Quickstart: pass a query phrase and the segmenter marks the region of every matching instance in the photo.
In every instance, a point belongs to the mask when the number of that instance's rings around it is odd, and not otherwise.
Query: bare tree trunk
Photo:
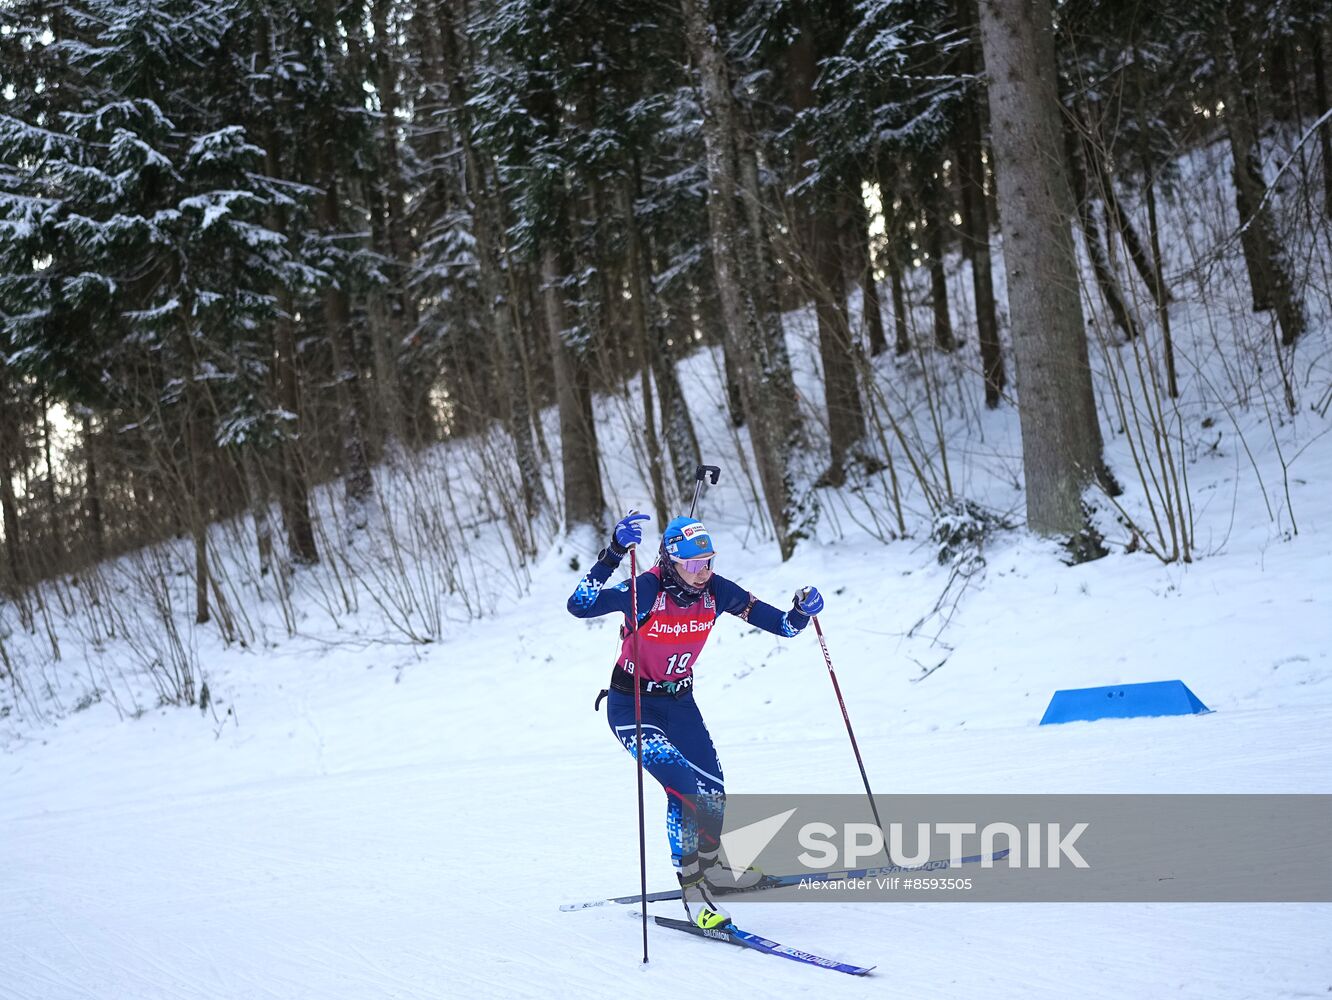
[[[1118,233],[1136,270],[1158,307],[1170,301],[1170,293],[1161,282],[1161,275],[1148,258],[1132,221],[1121,207],[1116,190],[1101,126],[1101,117],[1096,103],[1079,96],[1073,113],[1077,128],[1070,128],[1070,134],[1079,133],[1079,143],[1076,149],[1070,144],[1071,156],[1080,151],[1083,180],[1075,175],[1075,183],[1081,183],[1078,199],[1099,197],[1103,202],[1106,227],[1105,243],[1112,264],[1116,253],[1111,235]]]
[[[901,266],[896,257],[891,257],[889,262],[891,294],[893,303],[895,328],[895,353],[899,358],[911,352],[911,345],[907,320],[904,281]]]
[[[600,476],[599,444],[593,399],[596,391],[611,392],[619,389],[603,366],[593,364],[608,349],[611,334],[604,274],[597,268],[596,247],[589,248],[584,240],[573,237],[588,220],[596,227],[596,191],[592,191],[586,205],[587,216],[579,216],[579,206],[566,187],[564,245],[567,255],[557,258],[561,268],[555,274],[568,276],[566,287],[576,295],[576,322],[563,330],[561,340],[565,347],[573,383],[573,397],[578,407],[576,429],[581,439],[579,448],[589,455],[580,472],[584,485],[582,491],[596,501],[596,514],[584,513],[584,523],[599,523],[606,507]],[[560,305],[565,303],[564,290],[557,287]],[[566,510],[570,501],[566,487]]]
[[[781,316],[780,301],[775,274],[771,234],[765,218],[767,204],[759,179],[757,152],[751,133],[742,127],[738,112],[732,100],[735,148],[740,198],[750,239],[741,241],[737,248],[742,258],[742,265],[752,276],[751,294],[755,304],[763,343],[764,356],[769,359],[770,369],[768,376],[773,382],[774,391],[792,404],[785,412],[794,420],[795,389]]]
[[[945,187],[935,175],[933,166],[926,168],[920,187],[924,209],[925,243],[930,279],[935,345],[940,350],[950,354],[956,347],[950,316],[944,259],[944,228],[947,215],[943,203]]]
[[[833,486],[841,486],[845,481],[845,467],[865,433],[864,417],[857,382],[855,356],[845,309],[845,284],[836,221],[830,217],[831,207],[826,205],[816,215],[814,223],[817,272],[815,308],[819,334],[820,359],[823,369],[829,430],[830,466],[821,481]]]
[[[598,447],[591,403],[590,381],[586,364],[565,342],[565,307],[560,268],[554,246],[548,241],[541,252],[542,295],[551,345],[561,430],[561,454],[564,485],[565,517],[567,527],[583,524],[598,525],[606,509],[600,476]]]
[[[694,345],[694,316],[698,316],[698,326],[708,335],[705,344],[721,329],[722,361],[723,376],[726,380],[726,413],[733,427],[745,427],[745,402],[741,397],[741,376],[734,359],[735,347],[725,333],[726,318],[722,316],[722,298],[717,291],[717,269],[710,265],[698,270],[698,285],[689,284],[689,297],[682,297],[681,309],[674,310],[673,317],[679,322],[672,331],[679,348],[675,354],[678,358],[686,355]],[[689,469],[690,482],[694,477],[696,464]]]
[[[1071,227],[1075,207],[1063,166],[1065,159],[1059,106],[1049,0],[980,0],[980,29],[988,75],[994,151],[1018,383],[1029,527],[1038,534],[1071,536],[1092,539],[1081,496],[1103,470],[1102,443],[1093,394]],[[1084,558],[1100,548],[1094,543],[1083,549]]]
[[[702,460],[698,441],[690,412],[681,388],[675,366],[676,354],[692,340],[692,322],[688,314],[691,300],[688,286],[681,281],[675,296],[650,292],[649,263],[653,258],[649,233],[639,231],[642,272],[654,308],[649,320],[650,343],[649,356],[658,393],[664,437],[668,447],[672,474],[665,488],[668,507],[690,496],[695,468]],[[635,185],[639,181],[635,161]]]
[[[863,201],[859,201],[859,212],[853,215],[853,225],[857,267],[862,296],[862,313],[867,336],[870,355],[876,357],[888,350],[883,323],[881,298],[875,275],[875,266],[868,231],[868,214]]]
[[[364,412],[365,401],[356,357],[348,294],[335,277],[323,293],[323,308],[326,333],[332,352],[335,380],[338,388],[345,497],[353,526],[361,530],[368,525],[367,505],[374,490],[366,442]],[[340,232],[339,186],[334,167],[326,163],[329,174],[324,178],[325,188],[321,204],[320,220],[325,234]]]
[[[963,222],[962,236],[971,265],[973,293],[987,408],[999,407],[1006,384],[1006,374],[999,335],[993,282],[989,219],[985,191],[985,169],[982,157],[983,134],[981,125],[985,91],[977,86],[965,96],[960,109],[957,145],[957,164]],[[979,54],[980,44],[976,25],[974,0],[957,0],[958,23],[968,36],[959,53],[960,70],[965,75],[976,76],[983,71]]]
[[[664,433],[670,449],[673,474],[673,487],[667,494],[676,501],[688,499],[691,494],[695,468],[703,460],[691,415],[675,369],[676,347],[692,336],[691,320],[688,315],[689,294],[687,289],[672,301],[663,296],[658,303],[658,314],[655,322],[653,363],[656,382],[659,391]]]
[[[1164,284],[1159,268],[1147,257],[1136,229],[1127,213],[1122,209],[1116,193],[1113,178],[1098,148],[1092,147],[1090,153],[1098,167],[1101,194],[1109,220],[1122,239],[1136,270],[1158,306],[1163,306],[1169,303],[1172,297],[1169,290]]]
[[[1317,109],[1332,109],[1326,78],[1323,43],[1324,29],[1320,27],[1315,29],[1311,43],[1310,57],[1313,64],[1313,73]],[[1324,193],[1324,214],[1332,218],[1332,122],[1325,122],[1319,129],[1319,141],[1323,173]]]
[[[814,302],[829,435],[829,466],[818,482],[837,487],[845,482],[847,461],[865,434],[864,414],[857,383],[856,360],[846,308],[846,281],[842,237],[840,193],[824,183],[795,201],[798,252],[803,256],[803,274]],[[815,105],[813,88],[816,71],[815,29],[807,5],[800,5],[800,29],[788,52],[788,86],[794,110],[799,114]],[[814,152],[803,141],[795,146],[795,163],[804,164]]]
[[[1152,175],[1151,168],[1146,168],[1143,188],[1147,198],[1147,233],[1152,242],[1152,265],[1160,288],[1166,288],[1166,283],[1162,279],[1162,245],[1160,241],[1160,229],[1156,222],[1156,178]],[[1175,373],[1175,345],[1169,329],[1169,304],[1163,300],[1156,303],[1156,316],[1162,326],[1162,348],[1166,358],[1166,382],[1172,398],[1179,398],[1179,381]]]
[[[60,516],[57,509],[56,486],[56,477],[52,460],[52,433],[50,419],[50,401],[43,392],[40,403],[42,415],[45,476],[44,489],[50,527],[52,551],[49,555],[52,562],[52,569],[59,562],[64,550],[64,543]]]
[[[665,524],[669,519],[663,473],[662,443],[656,426],[651,357],[655,352],[650,329],[650,312],[647,300],[649,281],[645,280],[644,259],[639,232],[639,225],[634,213],[633,177],[626,176],[617,190],[619,204],[618,209],[625,226],[627,278],[629,283],[629,311],[634,343],[638,355],[644,426],[643,436],[647,446],[650,483],[659,523]]]
[[[517,288],[511,262],[507,298],[500,265],[505,255],[502,215],[493,175],[472,141],[465,80],[470,69],[459,54],[452,13],[447,5],[441,5],[440,41],[444,62],[458,71],[448,89],[448,100],[459,123],[458,136],[462,149],[468,199],[476,239],[479,285],[495,347],[495,366],[502,385],[506,428],[514,447],[524,510],[530,523],[547,504],[533,432],[539,420],[525,374],[525,353],[521,331],[515,328]]]
[[[95,440],[92,428],[91,417],[85,413],[82,418],[82,430],[84,446],[85,470],[85,512],[89,525],[94,559],[101,560],[105,553],[105,532],[103,520]]]
[[[191,531],[195,554],[196,624],[206,624],[210,619],[208,593],[210,584],[208,558],[209,496],[205,473],[206,453],[209,447],[210,439],[202,400],[196,397],[201,390],[194,386],[189,394],[195,397],[187,403],[191,411],[186,417],[188,424],[188,460],[190,465],[188,509],[191,513]]]
[[[612,273],[617,270],[616,263],[607,259],[604,248],[609,244],[605,234],[602,188],[594,177],[587,180],[587,194],[583,199],[568,198],[566,202],[570,232],[590,235],[592,239],[574,238],[570,242],[575,268],[569,273],[581,275],[579,285],[580,309],[590,337],[581,354],[589,363],[589,373],[597,390],[607,393],[622,392],[624,383],[621,372],[609,372],[606,365],[590,363],[603,358],[622,356],[626,347],[617,318]],[[584,121],[583,127],[592,130],[591,121]]]
[[[367,302],[368,321],[367,325],[373,365],[373,390],[378,405],[374,408],[379,419],[386,452],[395,455],[406,438],[406,419],[403,405],[404,397],[397,358],[397,346],[402,340],[401,314],[388,296],[372,293]]]
[[[266,577],[272,569],[273,539],[268,488],[258,466],[258,460],[252,447],[248,445],[242,445],[239,454],[251,511],[255,527],[255,537],[261,577]]]
[[[1070,127],[1065,127],[1068,174],[1071,182],[1079,221],[1097,285],[1110,310],[1114,321],[1129,340],[1139,337],[1140,331],[1135,319],[1126,307],[1118,280],[1107,254],[1107,249],[1087,190],[1086,139]]]
[[[1235,204],[1240,223],[1239,236],[1247,273],[1250,281],[1252,308],[1254,312],[1269,311],[1272,307],[1271,292],[1261,262],[1265,254],[1259,231],[1261,224],[1253,225],[1253,214],[1256,201],[1250,192],[1258,192],[1258,200],[1266,187],[1256,159],[1251,159],[1242,142],[1230,137],[1232,153],[1232,179],[1235,190]],[[1227,131],[1229,137],[1231,130],[1228,122]]]
[[[1232,152],[1232,172],[1240,221],[1241,244],[1249,271],[1255,311],[1275,310],[1283,345],[1292,345],[1305,330],[1305,316],[1291,277],[1289,262],[1276,236],[1273,215],[1266,198],[1268,192],[1261,170],[1261,154],[1257,129],[1252,116],[1253,98],[1251,87],[1243,78],[1238,56],[1243,10],[1238,0],[1231,0],[1228,22],[1222,35],[1220,56],[1225,88],[1226,113],[1224,118]]]
[[[377,87],[381,108],[380,119],[385,176],[381,179],[389,255],[393,258],[392,283],[387,295],[388,314],[373,337],[377,388],[389,439],[400,441],[403,436],[402,394],[397,362],[397,352],[405,331],[414,327],[416,320],[414,300],[405,290],[405,277],[411,267],[409,242],[403,217],[406,210],[406,195],[399,138],[397,70],[393,60],[398,47],[391,42],[388,21],[392,0],[373,0],[372,18],[375,34],[374,56]]]
[[[894,315],[896,356],[901,357],[910,353],[911,345],[906,310],[904,283],[897,242],[902,237],[898,223],[899,214],[892,204],[893,195],[887,186],[881,185],[882,195],[882,210],[885,218],[886,258]]]
[[[784,378],[778,370],[778,360],[761,326],[760,309],[753,296],[764,288],[738,244],[748,239],[737,214],[736,200],[740,192],[736,171],[736,113],[723,51],[702,0],[681,0],[689,49],[700,74],[704,137],[709,185],[708,208],[712,255],[728,340],[736,347],[734,359],[739,371],[741,391],[759,477],[783,560],[790,558],[796,542],[795,523],[802,514],[789,464],[797,443],[791,431],[794,417],[791,397],[782,395],[780,385],[789,383],[789,366]]]
[[[275,321],[273,345],[274,386],[282,415],[280,429],[281,442],[277,450],[276,474],[278,499],[287,540],[288,558],[297,565],[311,565],[319,562],[310,509],[307,467],[302,454],[302,410],[296,340],[293,327],[295,313],[290,293],[278,291],[279,312]],[[268,175],[274,177],[284,176],[274,122],[270,120],[265,131],[265,164]],[[260,42],[257,53],[270,70],[273,56],[266,16],[256,19]],[[275,206],[268,218],[269,227],[278,232],[286,232],[287,218],[284,209]]]
[[[28,575],[23,548],[20,523],[13,481],[18,453],[19,436],[9,398],[9,381],[3,357],[0,357],[0,511],[3,521],[6,555],[9,563],[8,584],[9,593],[15,593],[27,583]]]
[[[522,354],[512,322],[511,304],[504,294],[499,264],[501,250],[492,206],[486,204],[486,192],[494,188],[487,183],[470,142],[464,139],[473,199],[472,211],[476,238],[480,287],[493,336],[495,371],[503,387],[502,404],[507,429],[514,446],[525,512],[529,521],[533,520],[545,505],[545,496],[541,481],[541,470],[532,436],[531,401],[523,375]]]
[[[357,364],[347,296],[339,289],[331,288],[324,294],[324,314],[333,359],[334,375],[338,386],[345,499],[348,505],[352,523],[357,528],[365,528],[368,523],[367,505],[373,491],[363,414],[364,394]]]
[[[797,229],[806,264],[803,270],[811,281],[824,381],[829,434],[830,464],[820,481],[836,487],[845,483],[845,463],[865,434],[863,409],[857,384],[856,361],[846,309],[846,283],[843,265],[839,193],[826,183],[796,199]],[[798,5],[798,31],[788,51],[788,86],[794,110],[799,114],[813,107],[817,57],[815,25],[808,5]],[[810,158],[812,151],[803,140],[796,145],[794,159],[799,166]]]
[[[520,468],[520,478],[524,483],[525,501],[527,491],[533,493],[536,505],[528,513],[529,521],[548,505],[541,471],[550,465],[550,454],[541,425],[541,402],[533,371],[530,342],[531,338],[530,283],[524,267],[514,258],[506,243],[502,251],[505,257],[511,337],[515,355],[512,377],[522,398],[515,403],[516,419],[524,425],[515,429],[528,453],[523,457],[528,467]]]
[[[553,364],[550,355],[551,339],[545,330],[544,312],[537,289],[539,281],[532,265],[520,264],[511,257],[510,266],[518,275],[529,326],[518,330],[519,339],[525,344],[525,372],[527,379],[528,393],[532,403],[530,410],[532,432],[543,468],[553,468],[554,460],[544,429],[541,413],[548,400],[548,381]]]
[[[744,427],[746,420],[746,412],[741,381],[740,365],[737,359],[737,349],[731,341],[727,340],[722,343],[724,376],[726,381],[726,395],[732,426],[737,428]]]
[[[722,332],[720,338],[722,350],[727,412],[733,427],[738,428],[745,426],[746,416],[741,389],[739,367],[735,357],[737,349],[735,342],[726,335],[720,295],[718,291],[715,265],[702,269],[699,285],[691,287],[692,297],[690,313],[696,313],[700,319],[702,330],[710,332],[720,328]],[[683,323],[681,329],[682,343],[692,346],[694,341],[693,315],[679,317]],[[691,467],[689,474],[691,481],[694,471]]]
[[[279,403],[286,415],[279,458],[280,462],[278,477],[280,501],[290,559],[297,564],[310,565],[318,562],[319,557],[313,531],[306,466],[301,451],[301,404],[296,359],[296,345],[290,317],[290,302],[284,297],[282,301],[282,314],[277,321],[275,340],[275,372]]]

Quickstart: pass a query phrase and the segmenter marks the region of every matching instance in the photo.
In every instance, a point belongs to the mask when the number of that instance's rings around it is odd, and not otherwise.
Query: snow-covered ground
[[[0,996],[30,998],[678,996],[683,988],[742,995],[1265,997],[1322,995],[1332,983],[1332,905],[734,904],[736,921],[825,955],[880,967],[873,981],[858,981],[663,931],[652,935],[650,966],[639,967],[638,926],[619,908],[559,913],[559,903],[634,890],[638,880],[633,768],[590,706],[614,648],[613,622],[580,623],[564,614],[568,553],[552,552],[528,598],[444,645],[427,650],[281,651],[227,672],[227,700],[240,717],[219,735],[194,712],[163,710],[123,725],[90,710],[3,760],[6,891],[0,898]],[[1011,540],[992,552],[990,578],[959,610],[953,659],[918,685],[894,632],[930,605],[943,577],[910,552],[834,545],[787,566],[722,534],[722,550],[737,576],[777,599],[801,579],[836,583],[824,624],[873,783],[885,792],[1332,792],[1332,668],[1326,548],[1298,559],[1300,545],[1168,571],[1127,555],[1068,570],[1027,541]],[[813,635],[784,643],[725,622],[706,654],[697,691],[733,789],[754,792],[857,791],[859,779]],[[1217,711],[1213,715],[1039,727],[1035,723],[1055,686],[1182,677]],[[650,787],[650,885],[672,884],[660,825],[661,792]]]
[[[639,927],[620,906],[563,914],[560,903],[635,891],[639,877],[633,765],[591,706],[615,655],[617,622],[569,618],[564,600],[602,541],[588,532],[547,539],[534,563],[517,571],[491,527],[466,539],[488,614],[469,622],[451,597],[439,642],[410,644],[368,598],[331,625],[312,570],[298,571],[289,639],[278,612],[257,599],[246,609],[262,641],[224,647],[213,627],[185,631],[215,701],[208,711],[153,707],[151,692],[113,694],[103,648],[66,636],[64,660],[30,679],[27,700],[0,701],[0,998],[119,1000],[754,996],[1222,998],[1326,996],[1332,987],[1332,904],[876,904],[735,902],[736,922],[792,945],[879,969],[859,980],[662,930],[652,934],[650,964],[640,964]],[[989,540],[982,569],[965,581],[936,561],[918,490],[905,497],[912,538],[881,543],[863,493],[827,494],[818,536],[783,565],[767,540],[723,413],[716,354],[701,351],[684,368],[706,455],[726,470],[700,510],[718,539],[719,570],[776,604],[811,582],[829,597],[822,623],[876,793],[1332,792],[1332,434],[1314,407],[1329,381],[1329,318],[1322,314],[1297,354],[1298,412],[1292,417],[1263,404],[1280,397],[1269,369],[1244,408],[1216,402],[1270,341],[1262,329],[1235,335],[1240,305],[1189,303],[1184,289],[1173,317],[1186,377],[1187,467],[1196,523],[1197,560],[1169,565],[1123,548],[1129,534],[1107,516],[1108,558],[1068,568],[1053,545],[1010,531]],[[734,792],[859,792],[860,781],[814,634],[783,641],[724,619],[698,665],[697,695]],[[963,375],[943,396],[951,466],[959,492],[1000,512],[1021,512],[1019,441],[1012,406],[991,414],[976,405],[980,381]],[[1215,711],[1211,715],[1037,726],[1054,689],[1180,677]],[[601,400],[611,505],[649,507],[622,419],[632,400]],[[649,888],[672,886],[658,788],[649,785]],[[1134,518],[1148,518],[1122,430],[1107,419],[1107,447]],[[805,314],[788,317],[803,394],[817,412],[816,353]],[[920,386],[920,360],[879,371],[887,400]],[[947,385],[949,365],[974,366],[974,342],[958,360],[928,360]],[[188,576],[171,583],[187,608]]]

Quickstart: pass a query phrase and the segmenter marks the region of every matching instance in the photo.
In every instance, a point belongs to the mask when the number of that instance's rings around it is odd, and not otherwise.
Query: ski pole
[[[870,787],[862,757],[854,734],[852,726],[823,632],[817,615],[811,618],[814,625],[837,699],[846,727],[873,815],[878,826],[885,839],[885,852],[887,852],[887,834],[878,813],[873,794]]]
[[[632,649],[634,660],[634,669],[632,678],[635,720],[635,742],[637,765],[637,797],[640,869],[640,881],[643,947],[643,963],[648,963],[648,926],[646,880],[645,818],[644,805],[642,715],[640,681],[637,669],[640,659],[638,632],[636,546],[631,544],[629,548],[630,564],[630,583],[632,626]]]
[[[705,479],[709,479],[714,486],[719,482],[720,468],[716,466],[700,465],[696,467],[695,477],[696,485],[688,516],[692,518],[695,514],[695,510]]]

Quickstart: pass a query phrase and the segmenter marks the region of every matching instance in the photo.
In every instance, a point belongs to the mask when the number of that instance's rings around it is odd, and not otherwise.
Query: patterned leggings
[[[674,864],[679,868],[682,860],[700,850],[711,854],[718,849],[725,802],[724,779],[711,738],[690,691],[680,696],[641,697],[644,769],[663,786],[667,797],[667,832]],[[611,690],[607,703],[607,718],[613,734],[632,755],[635,749],[635,726],[632,694]]]

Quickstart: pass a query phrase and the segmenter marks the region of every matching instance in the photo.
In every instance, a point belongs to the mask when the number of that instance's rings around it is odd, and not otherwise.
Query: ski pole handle
[[[615,525],[612,533],[613,547],[618,547],[621,555],[635,544],[642,540],[642,528],[639,522],[644,522],[650,520],[650,515],[631,508]]]
[[[695,471],[695,489],[690,508],[689,517],[694,516],[697,503],[705,480],[710,480],[711,484],[717,485],[721,469],[717,466],[699,464]]]
[[[794,594],[793,605],[794,609],[812,619],[824,609],[824,599],[816,587],[810,586],[799,590]]]

